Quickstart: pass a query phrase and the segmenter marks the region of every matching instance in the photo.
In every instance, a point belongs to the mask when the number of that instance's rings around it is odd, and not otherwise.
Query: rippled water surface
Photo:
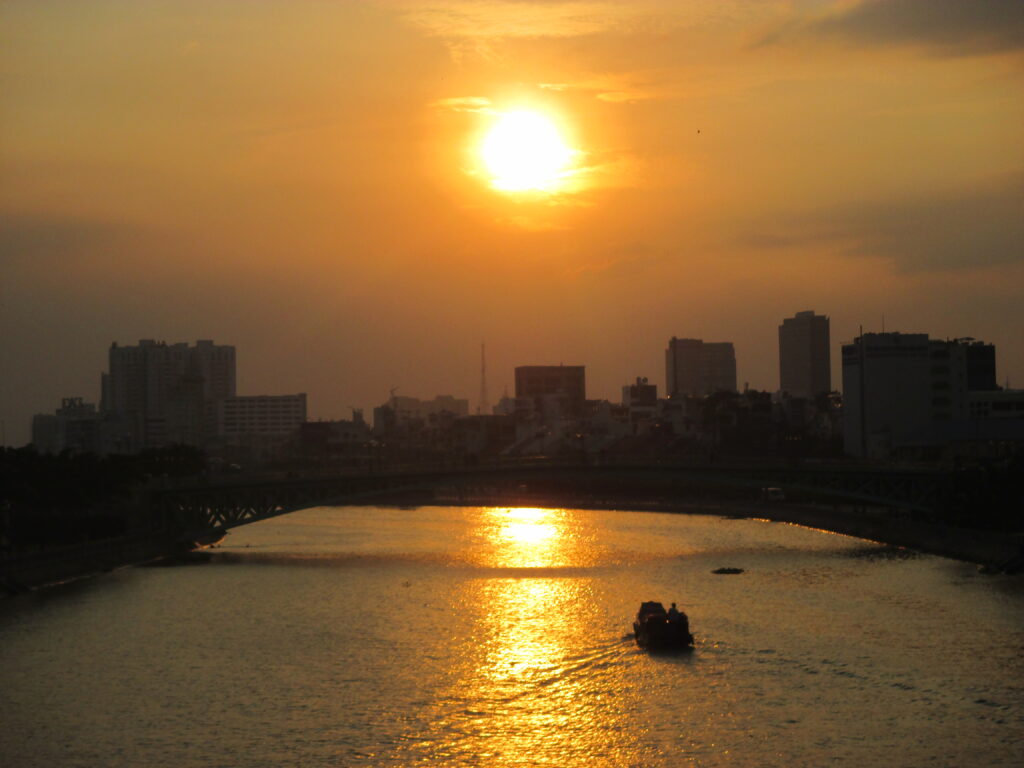
[[[0,604],[0,766],[569,766],[792,765],[1019,766],[1024,747],[1024,585],[1019,578],[981,576],[970,566],[792,526],[704,516],[565,510],[462,508],[320,508],[238,529],[204,565],[133,569]],[[698,645],[691,654],[651,656],[637,649],[630,634],[632,614],[644,599],[678,602],[689,614]],[[722,565],[745,569],[741,575],[714,575]]]

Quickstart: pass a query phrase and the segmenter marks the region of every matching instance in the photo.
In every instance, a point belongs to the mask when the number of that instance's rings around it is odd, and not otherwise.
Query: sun
[[[551,120],[536,111],[518,110],[502,113],[483,139],[480,149],[480,154],[493,188],[503,191],[554,191],[569,169],[576,151],[565,143],[556,126]]]

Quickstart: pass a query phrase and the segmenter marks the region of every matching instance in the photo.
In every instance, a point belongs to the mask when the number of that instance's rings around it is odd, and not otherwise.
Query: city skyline
[[[832,384],[840,381],[838,348],[864,331],[924,332],[935,338],[972,336],[997,345],[999,383],[1024,384],[1024,225],[1018,205],[1024,185],[1024,63],[1020,7],[998,2],[789,3],[387,2],[356,4],[270,3],[240,11],[231,5],[7,3],[2,6],[0,141],[0,415],[7,445],[27,442],[31,417],[74,395],[96,402],[96,359],[111,340],[215,338],[239,347],[238,374],[247,392],[308,392],[312,414],[334,419],[373,405],[393,387],[420,397],[447,392],[476,401],[484,340],[492,399],[508,386],[517,364],[586,364],[588,393],[611,400],[639,375],[663,383],[665,341],[673,336],[733,342],[740,386],[773,391],[778,383],[777,325],[809,306],[831,318]],[[518,163],[506,139],[518,130],[536,136],[535,163]],[[523,164],[538,174],[549,161],[555,182],[516,176]]]
[[[213,341],[200,339],[190,348],[188,342],[141,339],[136,346],[113,342],[109,346],[110,371],[100,371],[99,410],[82,395],[61,398],[63,407],[89,407],[94,414],[117,414],[134,409],[143,420],[146,409],[145,401],[154,397],[148,391],[154,384],[158,391],[156,398],[161,404],[155,413],[163,430],[165,401],[173,404],[189,374],[194,380],[187,387],[200,386],[205,394],[194,392],[189,396],[206,402],[205,408],[218,409],[226,401],[287,401],[301,397],[302,421],[306,418],[306,392],[296,395],[249,394],[235,397],[235,346],[215,345]],[[716,354],[727,351],[731,370],[725,378],[735,383],[735,362],[731,342],[706,343],[700,340],[672,337],[665,352],[665,377],[677,381],[676,392],[669,385],[664,389],[663,399],[675,397],[703,397],[724,391],[773,393],[780,396],[814,400],[807,392],[787,390],[779,381],[774,389],[760,390],[745,383],[702,388],[696,382],[723,377],[725,372],[709,369],[705,354],[710,349]],[[516,365],[513,372],[515,398],[540,396],[541,392],[565,394],[576,388],[577,407],[586,401],[620,402],[618,398],[588,393],[584,384],[586,364],[568,365],[562,364]],[[407,401],[430,411],[445,409],[455,416],[467,416],[470,412],[470,399],[448,393],[434,394],[433,401],[421,400],[427,393],[395,395],[401,387],[391,387],[388,398],[379,397],[368,406],[348,406],[352,415],[369,410],[375,413],[384,407]],[[985,348],[985,361],[975,360],[971,381],[964,385],[982,390],[999,390],[996,345],[972,337],[932,338],[932,344],[958,345],[965,342],[976,351]],[[849,342],[841,341],[838,363],[842,375],[834,382],[834,388],[816,393],[837,392],[842,396],[845,391],[844,354],[863,339],[928,338],[928,334],[864,331]],[[780,380],[785,347],[793,342],[781,332],[795,320],[824,322],[824,342],[830,347],[827,316],[818,316],[812,311],[800,311],[779,326],[777,340]],[[648,386],[648,377],[637,376],[635,384],[625,384],[620,388],[623,402],[632,397],[628,393],[633,387]],[[31,417],[32,432],[38,419],[52,419],[46,408]],[[504,412],[499,404],[483,412],[478,402],[475,411],[478,415]],[[314,413],[308,416],[314,420],[337,420],[339,416]],[[211,367],[212,355],[229,363],[227,367]],[[693,379],[694,391],[678,385],[682,378]],[[129,407],[124,400],[130,391],[138,402]],[[141,377],[138,382],[129,385],[126,376]],[[679,372],[680,366],[693,369],[684,377]],[[1020,390],[1007,390],[1006,394],[1017,398]],[[146,441],[137,436],[135,451]],[[509,397],[507,386],[501,402]],[[197,366],[206,372],[196,376]],[[657,390],[657,384],[651,384],[651,391]],[[538,399],[537,410],[544,410]],[[801,345],[807,341],[800,333]],[[169,442],[160,439],[154,445]],[[188,438],[189,443],[202,442]],[[169,400],[164,391],[173,395]]]

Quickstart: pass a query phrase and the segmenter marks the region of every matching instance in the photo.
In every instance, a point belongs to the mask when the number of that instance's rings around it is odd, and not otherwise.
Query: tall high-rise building
[[[829,321],[827,316],[816,315],[813,311],[801,311],[791,318],[785,319],[778,329],[780,372],[780,390],[793,397],[810,398],[831,391],[831,375]]]
[[[102,377],[102,410],[105,416],[119,420],[130,436],[131,450],[155,447],[175,442],[199,445],[214,432],[216,421],[216,402],[235,395],[235,347],[201,340],[192,348],[186,343],[169,344],[142,339],[137,346],[123,346],[113,343],[109,352],[109,372]]]
[[[700,396],[720,391],[736,391],[737,381],[735,351],[732,342],[707,343],[697,339],[679,339],[672,336],[666,350],[666,392],[671,397],[690,395]]]

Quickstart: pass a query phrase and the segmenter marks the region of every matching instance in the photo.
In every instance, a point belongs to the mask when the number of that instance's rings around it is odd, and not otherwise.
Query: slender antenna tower
[[[481,342],[481,377],[480,392],[478,404],[478,414],[489,414],[491,410],[488,397],[486,375],[485,344]]]

